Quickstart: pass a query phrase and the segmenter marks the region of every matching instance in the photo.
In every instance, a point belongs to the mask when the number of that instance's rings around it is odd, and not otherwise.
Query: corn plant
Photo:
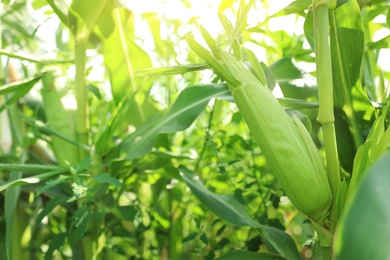
[[[388,36],[373,41],[374,33],[390,25],[390,10],[382,0],[363,1],[349,0],[296,0],[276,13],[270,14],[266,6],[273,6],[273,1],[221,0],[215,13],[223,30],[213,35],[207,24],[167,17],[159,11],[137,14],[135,6],[123,1],[104,0],[92,1],[2,1],[4,9],[0,11],[0,146],[0,259],[344,259],[387,259],[390,255],[388,248],[389,197],[389,73],[378,64],[383,50],[389,46]],[[303,22],[304,36],[269,29],[272,20],[289,15]],[[195,3],[183,0],[175,7],[190,11]],[[51,47],[45,40],[51,38],[55,44],[55,56],[45,56]],[[55,32],[44,27],[56,20]],[[301,69],[304,64],[312,66],[312,72]],[[146,50],[151,40],[154,51]],[[253,24],[253,17],[265,16]]]

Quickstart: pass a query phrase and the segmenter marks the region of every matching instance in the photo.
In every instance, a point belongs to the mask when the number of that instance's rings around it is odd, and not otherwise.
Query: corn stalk
[[[78,138],[78,143],[88,146],[89,134],[88,135],[89,129],[88,102],[86,85],[85,80],[86,53],[87,39],[81,37],[75,41],[75,61],[76,71],[75,86],[77,107],[76,118],[76,130]],[[79,159],[83,160],[88,154],[85,149],[79,148]]]
[[[317,80],[319,100],[319,112],[317,120],[322,126],[327,166],[328,179],[333,195],[333,201],[330,210],[329,220],[330,222],[327,227],[332,233],[335,230],[338,216],[337,207],[337,203],[340,185],[340,172],[334,121],[333,86],[332,66],[331,53],[329,41],[329,9],[334,9],[345,2],[344,0],[313,0],[312,4],[314,21],[314,33],[317,75]],[[331,241],[319,241],[323,249],[323,259],[331,259]],[[321,229],[316,228],[317,232],[321,235]]]
[[[322,126],[326,156],[328,177],[333,196],[333,201],[330,213],[330,230],[334,230],[337,220],[336,201],[339,188],[340,180],[339,164],[337,147],[334,122],[333,97],[333,93],[331,57],[329,41],[329,8],[330,1],[317,1],[313,0],[314,30],[315,48],[317,72],[317,82],[319,94],[319,112],[317,120]],[[335,7],[334,5],[330,7]]]

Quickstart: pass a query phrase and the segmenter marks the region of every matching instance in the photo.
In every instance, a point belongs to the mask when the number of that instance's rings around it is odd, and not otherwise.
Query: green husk
[[[322,161],[318,151],[307,130],[301,124],[297,127],[272,94],[265,84],[261,82],[240,62],[231,55],[216,45],[212,49],[213,56],[191,37],[187,37],[187,41],[192,49],[206,61],[215,72],[227,82],[236,103],[258,145],[266,158],[267,162],[289,198],[296,208],[320,224],[326,219],[333,197]]]
[[[267,160],[268,164],[277,178],[292,203],[301,211],[311,218],[321,223],[326,217],[332,201],[332,196],[322,161],[318,161],[319,155],[317,150],[308,148],[313,146],[308,144],[312,143],[311,139],[302,139],[307,136],[302,136],[293,122],[270,92],[266,89],[252,83],[245,84],[233,90],[233,97],[251,132]]]

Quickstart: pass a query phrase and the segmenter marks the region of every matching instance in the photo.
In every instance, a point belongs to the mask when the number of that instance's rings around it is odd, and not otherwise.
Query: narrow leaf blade
[[[262,260],[285,260],[289,259],[278,255],[262,252],[253,252],[241,250],[234,250],[216,259],[217,260],[235,260],[239,259],[252,260],[257,260],[261,259]]]
[[[161,68],[143,69],[136,71],[136,76],[145,77],[145,76],[164,75],[173,75],[182,74],[195,71],[202,70],[209,68],[208,64],[203,63],[201,64],[192,64],[180,65],[172,66]]]
[[[258,228],[269,250],[282,256],[292,259],[299,259],[299,254],[293,241],[289,235],[278,229],[271,227],[265,226],[256,222],[251,218],[243,205],[237,200],[233,194],[216,194],[208,190],[199,179],[197,175],[186,168],[182,166],[179,167],[180,175],[190,188],[193,194],[206,206],[215,214],[222,219],[236,226],[248,226]]]
[[[125,155],[127,159],[132,159],[143,155],[149,152],[152,148],[158,134],[163,133],[170,133],[184,130],[190,126],[212,98],[230,99],[230,93],[226,85],[209,84],[211,85],[190,87],[182,91],[173,105],[166,113],[161,112],[145,121],[133,134],[124,139],[119,148]]]
[[[390,196],[390,177],[389,173],[390,165],[390,153],[388,153],[368,171],[350,205],[341,220],[336,234],[334,252],[335,259],[390,259],[390,249],[387,242],[390,241],[390,225],[387,224],[390,222],[390,208],[388,200]]]

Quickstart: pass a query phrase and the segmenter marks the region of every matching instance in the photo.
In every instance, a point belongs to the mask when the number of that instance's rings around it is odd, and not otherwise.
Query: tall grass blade
[[[19,186],[31,184],[35,184],[41,182],[41,181],[57,175],[69,172],[69,170],[61,169],[62,170],[57,170],[44,173],[28,177],[22,178],[21,179],[21,174],[13,174],[10,181],[5,184],[1,185],[0,186],[0,191],[6,190],[14,190],[8,188]],[[13,201],[9,203],[12,205]]]
[[[136,76],[145,77],[143,76],[164,75],[173,75],[182,74],[195,71],[203,70],[209,68],[209,66],[205,63],[201,63],[203,64],[195,64],[179,65],[166,67],[162,68],[142,69],[135,72]]]
[[[130,159],[138,157],[147,153],[151,150],[158,134],[163,133],[170,133],[184,130],[189,127],[203,110],[212,98],[229,99],[230,96],[228,88],[224,85],[210,84],[210,85],[190,87],[182,91],[175,102],[169,110],[164,113],[160,113],[149,119],[143,124],[133,133],[124,139],[120,146],[120,150],[125,154],[125,158]]]

